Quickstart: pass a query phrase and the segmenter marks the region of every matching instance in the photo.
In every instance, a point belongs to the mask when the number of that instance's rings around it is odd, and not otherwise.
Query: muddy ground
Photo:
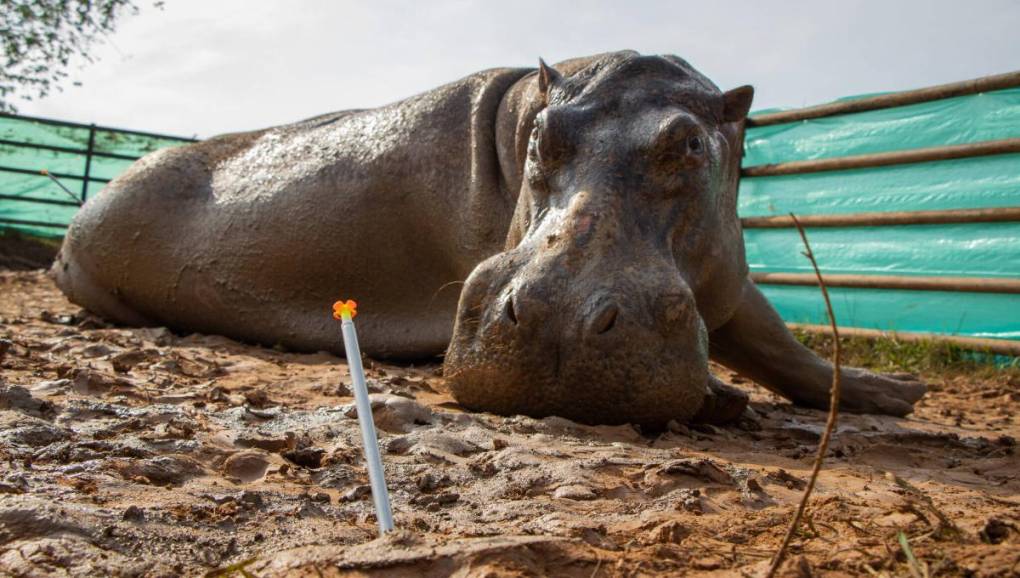
[[[66,301],[42,272],[4,272],[0,280],[0,576],[197,575],[240,568],[254,576],[539,576],[760,576],[784,531],[806,479],[825,415],[793,406],[721,369],[721,376],[752,393],[752,408],[736,426],[683,427],[656,434],[625,427],[586,427],[568,421],[466,413],[452,400],[436,365],[410,367],[368,362],[370,382],[399,533],[378,541],[345,362],[330,354],[296,354],[249,346],[216,336],[173,334],[162,328],[112,328]],[[787,576],[913,575],[899,533],[918,562],[913,571],[938,576],[1008,576],[1020,573],[1020,456],[1020,387],[1010,378],[926,375],[932,389],[912,417],[843,416],[804,527],[783,570]]]

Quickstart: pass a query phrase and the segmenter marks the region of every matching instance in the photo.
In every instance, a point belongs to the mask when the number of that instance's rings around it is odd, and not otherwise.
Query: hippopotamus
[[[344,351],[329,306],[340,296],[357,299],[362,349],[368,356],[408,360],[441,356],[452,395],[468,410],[541,417],[555,415],[590,424],[634,423],[651,429],[689,420],[724,421],[740,417],[748,396],[711,375],[710,358],[801,406],[827,408],[833,367],[798,342],[748,276],[737,198],[744,128],[754,93],[749,85],[723,92],[682,58],[624,51],[574,59],[550,66],[490,69],[386,106],[333,113],[278,127],[222,136],[145,155],[84,205],[71,224],[52,272],[69,299],[119,324],[167,326],[179,332],[205,332],[298,351]],[[913,376],[843,368],[841,410],[904,415],[926,390]]]

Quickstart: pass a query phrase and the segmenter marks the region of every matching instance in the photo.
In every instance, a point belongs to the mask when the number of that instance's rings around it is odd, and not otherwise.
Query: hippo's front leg
[[[827,410],[833,369],[830,363],[820,358],[794,338],[778,314],[754,284],[748,279],[745,283],[743,300],[733,317],[724,325],[710,334],[710,350],[712,358],[798,404]],[[913,411],[913,404],[925,394],[926,386],[911,376],[878,374],[863,369],[843,367],[842,372],[840,409],[848,412],[905,415]]]

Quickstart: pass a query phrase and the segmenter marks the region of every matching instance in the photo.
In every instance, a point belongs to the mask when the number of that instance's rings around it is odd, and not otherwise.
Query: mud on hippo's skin
[[[723,92],[680,58],[623,51],[573,59],[537,69],[499,68],[481,71],[384,107],[336,112],[282,126],[218,137],[149,154],[118,176],[76,213],[51,272],[69,299],[115,322],[221,335],[301,351],[343,351],[329,307],[342,292],[362,304],[358,319],[362,350],[371,357],[416,360],[445,352],[454,395],[470,409],[538,415],[556,414],[587,422],[662,425],[672,419],[729,419],[739,414],[747,395],[724,389],[707,371],[708,356],[797,404],[826,408],[833,367],[800,344],[749,278],[736,206],[744,124],[754,90],[746,86]],[[904,415],[925,392],[924,383],[848,367],[842,374],[842,410]]]
[[[691,305],[691,294],[658,279],[669,279],[667,268],[628,269],[635,277],[616,287],[618,294],[606,290],[572,291],[572,259],[567,255],[546,258],[551,268],[540,276],[518,265],[522,253],[534,257],[528,248],[497,256],[481,265],[469,281],[455,339],[446,360],[446,375],[451,378],[457,399],[467,407],[505,414],[521,413],[535,416],[558,415],[589,423],[618,423],[627,421],[661,425],[672,419],[689,419],[701,407],[707,376],[708,341],[705,326]],[[626,295],[641,295],[658,288],[658,297],[645,302],[638,298],[628,301]]]
[[[632,422],[659,427],[672,419],[688,420],[701,408],[708,384],[708,324],[735,307],[746,271],[733,202],[739,150],[721,127],[746,114],[750,92],[728,97],[681,60],[623,54],[565,78],[543,66],[538,86],[548,106],[536,116],[529,140],[522,188],[506,251],[480,264],[466,283],[446,364],[455,395],[466,407],[503,413],[555,414],[590,423]]]

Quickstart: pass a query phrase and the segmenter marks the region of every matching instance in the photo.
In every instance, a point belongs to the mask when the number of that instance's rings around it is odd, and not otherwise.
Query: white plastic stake
[[[338,302],[334,306],[334,317],[340,314],[342,332],[349,371],[352,378],[356,408],[362,435],[364,452],[369,474],[371,490],[381,536],[394,529],[388,489],[385,482],[379,447],[374,424],[355,326],[352,318],[357,304],[349,300],[345,303]]]

